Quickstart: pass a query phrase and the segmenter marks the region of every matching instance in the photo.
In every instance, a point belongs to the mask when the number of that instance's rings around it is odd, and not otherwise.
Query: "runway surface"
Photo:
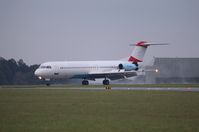
[[[104,88],[102,87],[98,88],[94,87],[96,88],[88,87],[90,88],[82,87],[77,88],[71,87],[73,88],[68,87],[64,88],[66,87],[36,87],[32,88],[12,88],[15,89],[59,89],[74,90],[81,90],[96,91],[111,90],[127,90],[125,91],[129,90],[134,91],[132,90],[137,91],[139,90],[144,91],[177,91],[181,92],[179,91],[184,92],[199,92],[199,88],[177,88],[173,87],[167,88],[151,87],[113,87],[110,89],[105,89],[105,86]],[[1,89],[8,89],[6,88],[0,88]]]
[[[135,88],[120,87],[114,87],[108,90],[140,90],[145,91],[143,90],[148,91],[185,91],[190,92],[188,91],[193,92],[199,92],[199,88],[151,88],[153,87],[147,88],[139,88],[133,87]],[[84,90],[107,90],[104,88],[67,88],[69,89]]]
[[[152,87],[148,88],[114,88],[111,90],[147,90],[152,91],[150,90],[157,91],[188,91],[195,92],[199,92],[199,88],[155,88]]]

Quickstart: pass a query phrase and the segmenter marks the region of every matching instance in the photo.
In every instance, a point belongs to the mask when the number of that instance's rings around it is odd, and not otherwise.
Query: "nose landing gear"
[[[51,84],[49,83],[45,83],[47,84],[45,85],[49,87]]]

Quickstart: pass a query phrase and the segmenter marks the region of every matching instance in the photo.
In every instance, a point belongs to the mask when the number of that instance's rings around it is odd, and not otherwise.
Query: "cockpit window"
[[[46,67],[44,66],[40,66],[41,69],[44,69]]]
[[[51,69],[53,67],[49,66],[40,66],[41,69]]]

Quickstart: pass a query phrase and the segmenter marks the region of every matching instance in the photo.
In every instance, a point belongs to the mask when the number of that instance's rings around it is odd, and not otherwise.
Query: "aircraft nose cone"
[[[39,77],[37,78],[40,79],[40,80],[44,78],[41,76],[41,71],[42,70],[38,69],[34,72],[35,76]]]
[[[41,75],[40,74],[39,70],[38,69],[33,73],[37,76]]]

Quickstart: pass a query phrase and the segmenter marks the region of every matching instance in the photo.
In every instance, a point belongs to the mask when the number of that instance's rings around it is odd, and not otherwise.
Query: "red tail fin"
[[[136,44],[135,45],[133,44],[135,47],[131,55],[132,56],[130,56],[128,61],[137,63],[138,62],[142,62],[147,48],[149,47],[147,46],[155,45],[153,46],[158,45],[168,45],[168,43],[148,43],[144,41],[141,41]]]
[[[128,61],[133,62],[137,62],[135,63],[139,62],[142,62],[147,48],[149,45],[145,44],[148,42],[142,41],[141,41],[136,44],[134,49],[131,55],[128,60]]]

